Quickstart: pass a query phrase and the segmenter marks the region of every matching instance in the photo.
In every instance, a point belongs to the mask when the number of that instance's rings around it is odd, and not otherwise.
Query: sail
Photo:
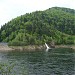
[[[51,49],[45,42],[46,50],[47,52],[50,48]]]
[[[48,50],[49,48],[49,47],[45,42],[45,46],[47,47]]]

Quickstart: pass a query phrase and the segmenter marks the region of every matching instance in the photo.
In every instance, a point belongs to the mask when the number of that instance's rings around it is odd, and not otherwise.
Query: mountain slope
[[[67,8],[53,7],[54,8],[50,8],[44,11],[38,11],[30,13],[24,14],[26,15],[21,15],[21,16],[14,19],[2,26],[0,30],[0,41],[2,41],[9,42],[11,46],[12,45],[22,45],[37,44],[45,44],[43,43],[53,41],[57,44],[74,44],[75,42],[74,43],[75,39],[75,35],[74,37],[75,33],[75,10]]]

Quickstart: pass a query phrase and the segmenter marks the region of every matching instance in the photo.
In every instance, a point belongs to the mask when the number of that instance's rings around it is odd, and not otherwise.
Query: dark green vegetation
[[[31,45],[29,44],[34,45],[34,44],[38,45],[46,43],[44,42],[51,43],[49,42],[53,41],[57,44],[75,44],[75,10],[67,8],[53,7],[54,8],[50,8],[44,11],[38,11],[30,13],[24,14],[26,15],[21,15],[21,16],[11,20],[11,21],[2,26],[0,30],[0,42],[9,42],[9,45]]]

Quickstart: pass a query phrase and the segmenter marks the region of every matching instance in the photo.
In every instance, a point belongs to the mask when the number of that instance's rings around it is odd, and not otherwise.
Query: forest
[[[46,10],[42,11],[37,11],[29,13],[27,13],[23,15],[17,17],[13,19],[7,23],[6,23],[1,27],[0,32],[0,42],[6,42],[10,45],[17,46],[34,45],[41,45],[45,43],[46,41],[46,43],[50,43],[52,41],[56,44],[75,44],[75,11],[74,9],[59,7],[53,7]]]

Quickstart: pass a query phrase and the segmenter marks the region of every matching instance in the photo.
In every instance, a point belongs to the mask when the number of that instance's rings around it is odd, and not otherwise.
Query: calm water
[[[22,51],[22,52],[19,51],[15,52],[17,51],[11,52],[6,52],[2,53],[1,51],[0,56],[0,75],[75,75],[75,52],[71,49],[54,49],[48,52],[43,51],[39,52],[26,52]]]

